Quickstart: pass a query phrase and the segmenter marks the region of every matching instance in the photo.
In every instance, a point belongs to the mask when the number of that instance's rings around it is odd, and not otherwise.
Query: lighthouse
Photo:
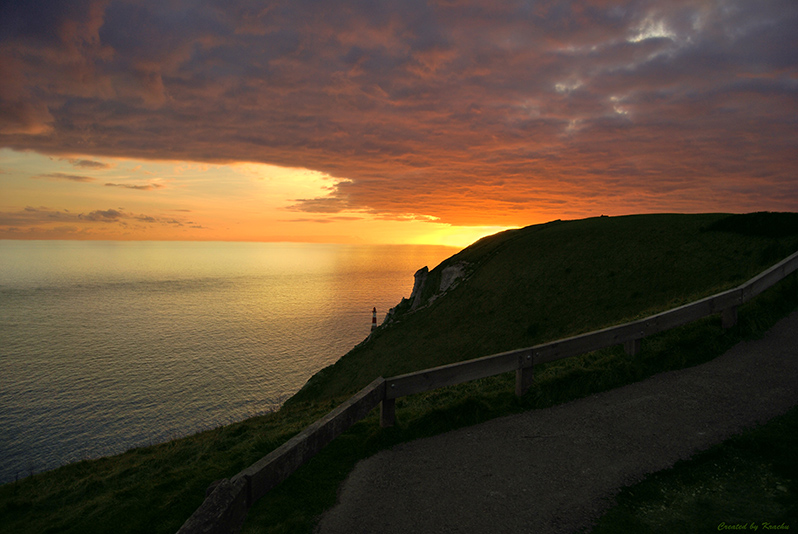
[[[376,329],[377,327],[377,314],[376,307],[374,307],[372,313],[373,313],[371,329],[372,331]]]

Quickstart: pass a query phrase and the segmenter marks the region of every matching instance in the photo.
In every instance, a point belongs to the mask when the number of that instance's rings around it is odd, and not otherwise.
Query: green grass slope
[[[738,285],[798,248],[797,231],[789,231],[795,214],[751,214],[741,219],[720,214],[696,215],[675,215],[663,214],[560,221],[504,232],[481,240],[431,270],[424,297],[430,298],[439,283],[444,269],[455,264],[465,264],[465,277],[458,286],[412,312],[408,302],[399,307],[395,321],[376,330],[370,338],[314,377],[289,403],[350,395],[380,375],[386,377],[532,345],[606,327],[658,312]]]

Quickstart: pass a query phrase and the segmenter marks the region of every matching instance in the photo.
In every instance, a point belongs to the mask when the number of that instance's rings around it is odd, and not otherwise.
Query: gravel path
[[[570,533],[589,525],[611,506],[617,490],[729,437],[784,413],[798,403],[798,312],[794,312],[771,329],[763,339],[740,344],[711,362],[693,368],[660,374],[644,381],[548,409],[535,410],[397,446],[360,462],[339,490],[339,503],[322,517],[316,533]]]

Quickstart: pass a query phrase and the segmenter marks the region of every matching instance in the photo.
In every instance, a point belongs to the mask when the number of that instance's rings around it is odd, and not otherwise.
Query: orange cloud
[[[457,225],[522,225],[554,218],[647,211],[797,211],[798,79],[798,4],[791,0],[739,4],[734,11],[709,1],[526,3],[504,1],[371,3],[368,8],[347,0],[326,2],[233,0],[222,10],[180,0],[168,3],[82,0],[50,10],[39,0],[2,9],[0,76],[10,81],[0,88],[0,146],[51,154],[215,162],[249,161],[318,171],[338,179],[326,194],[288,201],[287,209],[308,214],[351,216],[361,214],[392,220],[424,220]],[[101,170],[99,162],[72,163],[80,169]],[[115,186],[154,191],[158,184],[120,185]]]

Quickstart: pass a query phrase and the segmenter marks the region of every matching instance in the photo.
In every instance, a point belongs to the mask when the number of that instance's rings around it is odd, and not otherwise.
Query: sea
[[[72,462],[116,454],[137,447],[159,443],[276,410],[317,371],[331,364],[369,336],[375,306],[380,324],[389,309],[411,294],[414,272],[425,265],[430,269],[459,250],[451,247],[420,245],[360,245],[287,243],[36,241],[0,240],[0,484]]]

